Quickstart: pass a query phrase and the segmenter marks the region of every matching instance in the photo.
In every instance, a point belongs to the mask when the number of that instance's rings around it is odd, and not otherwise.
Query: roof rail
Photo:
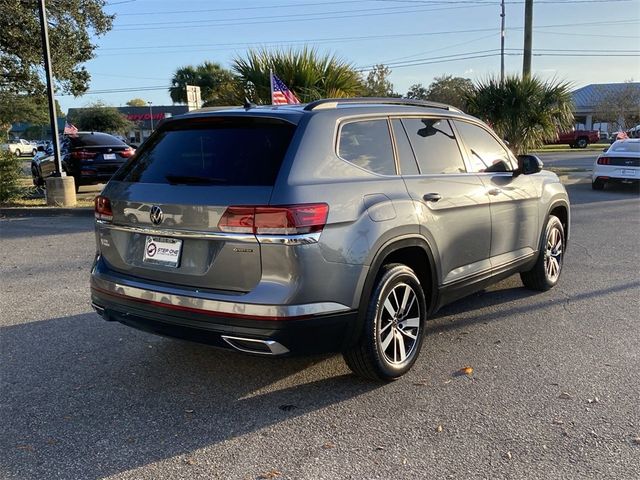
[[[400,105],[413,106],[443,109],[462,113],[462,111],[452,106],[446,104],[435,102],[420,100],[401,98],[373,97],[354,97],[350,98],[339,98],[321,99],[308,103],[304,108],[305,111],[312,111],[318,109],[336,108],[340,104],[377,104]]]

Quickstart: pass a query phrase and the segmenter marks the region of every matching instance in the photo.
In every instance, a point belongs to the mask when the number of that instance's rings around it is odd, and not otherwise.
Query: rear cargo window
[[[89,133],[87,134],[80,134],[76,136],[69,136],[70,142],[72,147],[95,146],[122,146],[126,147],[127,145],[119,139],[111,135],[102,133]]]
[[[139,150],[138,154],[114,179],[127,182],[208,185],[255,186],[269,186],[273,185],[295,129],[294,125],[279,120],[250,118],[238,119],[215,118],[203,119],[166,125],[162,131],[158,132]]]

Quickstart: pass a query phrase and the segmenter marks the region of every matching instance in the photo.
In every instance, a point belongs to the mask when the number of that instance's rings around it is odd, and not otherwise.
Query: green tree
[[[126,102],[126,105],[132,107],[142,107],[147,106],[147,102],[143,99],[139,98],[134,98]]]
[[[389,79],[391,71],[388,67],[382,64],[379,64],[374,66],[372,70],[368,74],[365,80],[362,95],[368,97],[399,97],[400,95],[394,92],[393,85]]]
[[[7,149],[2,149],[0,152],[0,203],[8,202],[22,195],[23,189],[20,185],[21,170],[22,164],[22,160],[18,157],[12,154]]]
[[[497,134],[509,141],[514,153],[520,154],[542,146],[545,142],[556,138],[557,132],[570,129],[574,121],[572,100],[569,82],[545,81],[533,76],[523,78],[513,75],[506,77],[502,85],[499,78],[493,78],[477,83],[474,88],[466,97],[468,111],[491,125]]]
[[[405,97],[409,99],[424,100],[428,100],[428,90],[420,83],[411,85]]]
[[[108,106],[98,102],[84,109],[80,110],[76,115],[69,119],[79,130],[104,132],[116,134],[120,134],[125,133],[133,128],[134,124],[130,121],[114,107]]]
[[[362,84],[360,76],[353,65],[333,55],[319,55],[316,50],[305,47],[300,50],[272,51],[264,50],[249,50],[244,58],[235,58],[233,62],[233,69],[238,76],[241,84],[242,95],[257,103],[267,104],[271,103],[270,82],[269,73],[271,69],[303,103],[322,98],[333,98],[354,97],[362,91]]]
[[[87,90],[90,77],[83,64],[94,57],[94,38],[103,35],[111,29],[114,17],[103,12],[105,2],[101,0],[65,0],[47,2],[47,9],[53,73],[58,89],[64,92],[78,95]],[[26,94],[42,94],[45,90],[44,76],[42,67],[43,61],[38,10],[38,1],[2,0],[0,4],[0,73],[1,77],[0,88],[1,93]]]
[[[429,86],[426,93],[426,100],[448,104],[466,111],[465,97],[473,90],[473,83],[470,79],[459,77],[454,77],[450,75],[442,75],[444,76],[434,78],[434,80]]]
[[[170,96],[173,102],[180,103],[187,103],[186,85],[200,86],[201,91],[201,97],[205,106],[222,105],[231,105],[240,103],[239,97],[237,93],[237,81],[233,74],[228,70],[223,68],[217,63],[208,61],[196,66],[186,66],[177,69],[173,76],[169,90]]]

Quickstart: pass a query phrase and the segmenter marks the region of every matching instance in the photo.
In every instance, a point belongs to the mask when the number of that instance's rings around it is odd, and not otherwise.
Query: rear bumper
[[[275,355],[323,353],[340,351],[346,346],[348,327],[357,319],[357,312],[337,303],[323,302],[298,305],[272,305],[235,302],[243,297],[231,295],[221,301],[220,296],[200,291],[187,295],[181,290],[154,285],[149,285],[101,274],[94,268],[91,279],[91,299],[95,310],[106,320],[115,321],[144,331],[252,353]]]

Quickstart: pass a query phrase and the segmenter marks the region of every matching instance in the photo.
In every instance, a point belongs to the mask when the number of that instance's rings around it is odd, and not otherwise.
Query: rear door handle
[[[429,202],[437,202],[442,198],[440,194],[436,193],[428,193],[423,196],[423,200]]]
[[[500,188],[493,188],[488,191],[488,194],[495,196],[496,195],[498,195],[503,192],[502,191]]]

